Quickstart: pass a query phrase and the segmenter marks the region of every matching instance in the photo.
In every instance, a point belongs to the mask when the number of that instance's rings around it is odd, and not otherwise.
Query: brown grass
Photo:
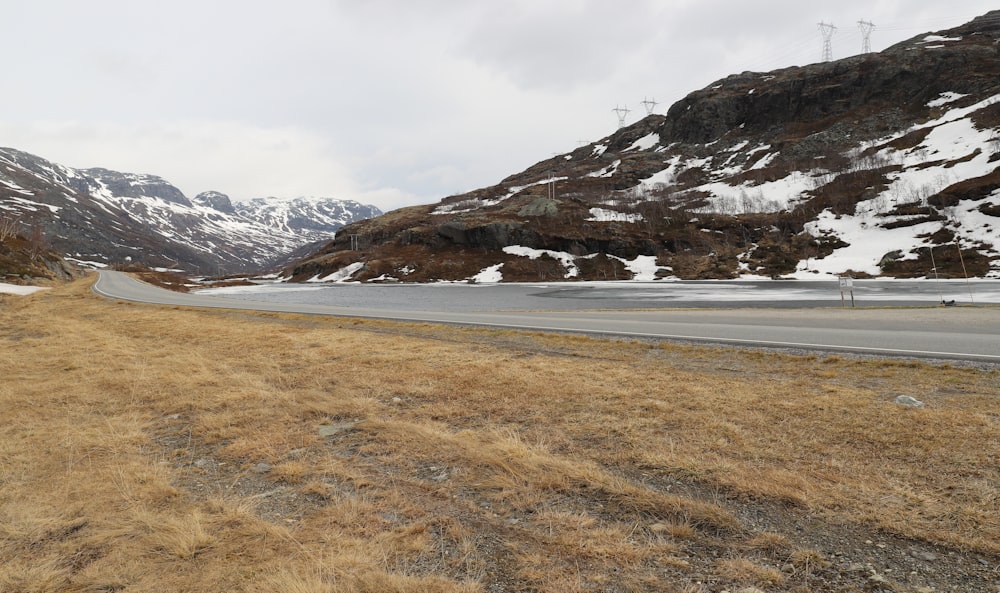
[[[46,293],[0,302],[0,411],[0,591],[581,591],[696,591],[707,582],[781,590],[803,590],[827,556],[792,525],[799,520],[818,521],[852,546],[877,534],[987,555],[1000,554],[999,379],[998,372],[911,363],[809,357],[411,324],[147,307],[98,299],[84,280]],[[900,408],[891,401],[902,392],[926,401],[923,409]],[[769,516],[766,527],[741,519],[748,509]]]

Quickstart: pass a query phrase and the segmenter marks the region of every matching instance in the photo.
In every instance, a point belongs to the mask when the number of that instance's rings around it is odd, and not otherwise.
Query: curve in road
[[[943,307],[908,309],[804,309],[555,311],[434,312],[373,309],[369,308],[264,302],[174,292],[143,283],[121,272],[101,271],[93,291],[108,298],[162,305],[251,310],[483,326],[540,331],[569,332],[650,339],[677,340],[771,347],[863,353],[882,356],[965,360],[1000,364],[1000,308]]]

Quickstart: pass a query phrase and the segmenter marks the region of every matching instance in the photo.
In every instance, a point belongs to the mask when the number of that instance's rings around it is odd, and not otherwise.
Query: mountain
[[[763,73],[747,72],[730,76],[682,98],[663,115],[653,114],[594,143],[539,163],[492,186],[348,225],[320,250],[285,270],[294,280],[507,280],[779,277],[815,278],[833,275],[913,277],[932,275],[1000,277],[1000,10],[956,28],[918,36],[877,53]]]
[[[338,229],[356,220],[377,216],[383,213],[376,207],[351,200],[325,199],[307,199],[301,198],[286,200],[256,198],[246,202],[240,202],[235,205],[236,212],[245,218],[302,238],[309,242],[329,240]]]
[[[0,220],[15,221],[23,234],[44,238],[46,246],[78,262],[100,265],[113,265],[128,262],[206,273],[254,271],[284,262],[290,253],[320,239],[329,240],[340,225],[377,213],[377,209],[351,201],[323,200],[313,204],[305,200],[255,200],[251,206],[234,205],[225,194],[209,191],[190,199],[168,182],[154,175],[122,173],[101,168],[75,169],[56,164],[37,156],[9,148],[0,148]],[[282,213],[283,223],[277,224],[278,214],[264,216],[262,212]]]

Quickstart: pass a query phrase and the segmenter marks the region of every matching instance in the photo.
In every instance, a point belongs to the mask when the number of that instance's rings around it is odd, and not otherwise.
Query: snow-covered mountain
[[[301,230],[289,225],[271,225],[267,220],[241,214],[225,195],[218,192],[205,192],[190,200],[179,190],[158,176],[115,172],[105,169],[73,169],[15,149],[0,148],[0,218],[15,220],[22,229],[38,229],[48,244],[70,259],[102,265],[132,262],[211,273],[260,270],[319,238],[329,239],[338,227],[330,216],[325,216],[312,227],[300,221]],[[336,200],[324,200],[320,206],[271,200],[258,202],[256,208],[264,209],[274,202],[290,221],[308,218],[314,211],[334,211]],[[350,214],[355,202],[345,204],[340,221],[348,222],[379,212],[369,206],[361,206],[353,219]]]
[[[354,221],[383,214],[377,207],[350,200],[297,198],[292,200],[281,200],[274,198],[256,198],[246,202],[239,202],[234,205],[236,212],[246,218],[305,239],[309,242],[330,240],[338,229]]]
[[[914,277],[941,274],[1000,278],[1000,11],[995,11],[951,30],[919,35],[879,53],[763,73],[747,72],[727,77],[676,102],[665,115],[651,115],[600,140],[539,163],[490,187],[447,198],[435,205],[407,209],[347,226],[329,245],[287,270],[296,279],[416,280],[472,278],[514,280],[664,278],[728,278],[743,276],[816,278],[836,275]]]

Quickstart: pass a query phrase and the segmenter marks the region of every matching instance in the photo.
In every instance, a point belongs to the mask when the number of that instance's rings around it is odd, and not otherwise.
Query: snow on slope
[[[6,283],[0,283],[0,294],[10,294],[24,296],[32,294],[36,292],[49,289],[47,287],[33,286],[14,285]]]
[[[301,237],[307,237],[310,241],[329,240],[339,228],[355,221],[380,215],[381,211],[373,206],[361,204],[355,201],[324,198],[320,199],[308,199],[300,198],[289,200],[255,198],[247,202],[239,202],[234,205],[235,210],[244,217]]]
[[[836,274],[849,270],[879,275],[879,262],[886,253],[902,250],[902,259],[915,258],[917,252],[931,244],[927,237],[943,227],[953,231],[963,248],[990,245],[982,254],[1000,258],[1000,231],[995,217],[985,215],[980,208],[1000,203],[1000,192],[978,201],[967,200],[943,210],[947,220],[890,228],[906,217],[886,215],[900,204],[926,203],[928,198],[953,184],[991,174],[1000,166],[1000,137],[995,129],[979,129],[974,120],[975,113],[1000,102],[1000,93],[968,105],[954,106],[967,95],[946,91],[927,105],[944,110],[939,116],[892,135],[858,147],[845,156],[856,161],[863,152],[870,162],[899,167],[887,174],[888,186],[870,199],[858,202],[854,214],[835,216],[827,210],[805,228],[815,236],[835,236],[849,244],[821,260],[801,261],[797,276],[824,273]],[[700,195],[708,203],[699,211],[737,214],[786,211],[834,178],[821,167],[810,171],[793,171],[774,181],[757,181],[746,173],[765,167],[779,155],[767,145],[750,147],[745,141],[705,157],[694,158],[675,155],[666,159],[662,170],[642,180],[633,190],[640,193],[675,188],[678,195]],[[709,181],[693,187],[681,187],[675,182],[682,173],[699,169]],[[927,132],[918,144],[904,150],[893,147],[893,142],[916,132]],[[625,220],[625,213],[603,211],[594,214],[590,220]],[[628,149],[653,147],[648,137],[638,140]],[[989,276],[1000,278],[1000,262],[995,262]]]
[[[14,149],[0,148],[0,213],[7,211],[26,224],[43,224],[56,235],[50,239],[73,258],[104,262],[121,261],[127,254],[132,260],[158,266],[178,257],[191,268],[222,265],[244,269],[262,266],[316,240],[330,239],[337,228],[350,221],[380,213],[377,208],[350,201],[330,200],[256,201],[259,210],[281,213],[256,219],[237,212],[224,194],[209,191],[190,200],[178,189],[159,177],[152,175],[124,173],[99,168],[80,170],[72,169]]]
[[[851,244],[814,264],[818,270],[852,270],[875,274],[879,272],[878,263],[884,254],[898,249],[903,252],[902,259],[915,258],[916,252],[931,245],[929,236],[943,227],[950,229],[963,249],[988,243],[992,248],[981,250],[985,255],[1000,256],[1000,228],[995,227],[996,218],[984,215],[980,209],[983,205],[1000,205],[1000,190],[981,200],[966,200],[944,210],[945,222],[929,222],[897,228],[885,228],[887,224],[899,221],[901,217],[883,215],[898,205],[917,202],[926,206],[928,197],[955,183],[987,175],[996,170],[1000,164],[994,157],[1000,151],[991,129],[980,130],[969,117],[976,111],[1000,101],[1000,94],[966,107],[951,109],[942,116],[875,143],[883,148],[876,153],[877,160],[899,164],[900,170],[889,174],[890,186],[871,199],[858,202],[854,215],[835,217],[828,210],[806,228],[813,236],[834,235]],[[902,150],[887,146],[891,142],[917,130],[928,130],[926,137],[914,147]],[[955,100],[955,93],[945,93],[940,99],[931,104],[945,104]],[[988,276],[1000,278],[1000,269],[994,268]]]
[[[159,191],[164,183],[158,177],[118,174],[111,184],[103,174],[98,177],[87,178],[84,183],[88,194],[105,205],[105,210],[119,209],[125,211],[152,231],[167,240],[182,243],[207,255],[214,255],[223,250],[239,249],[248,252],[254,264],[261,265],[308,242],[289,231],[270,228],[235,214],[228,214],[203,205],[193,204],[180,194],[180,200],[170,191],[165,199]]]

